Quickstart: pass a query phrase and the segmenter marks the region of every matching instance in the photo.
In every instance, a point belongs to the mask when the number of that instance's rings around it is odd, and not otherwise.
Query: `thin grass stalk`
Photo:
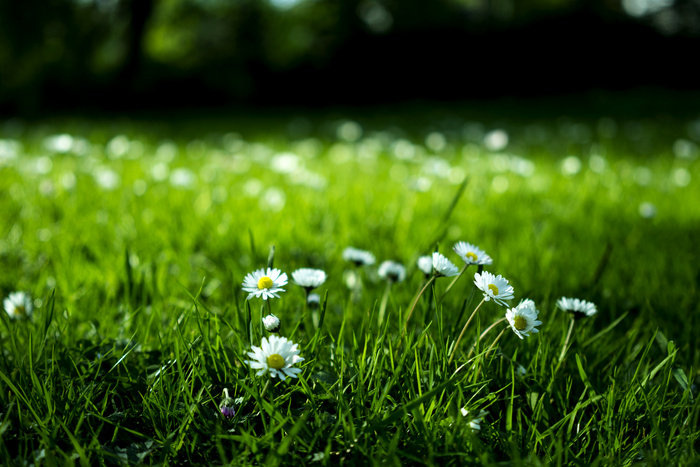
[[[450,365],[453,359],[459,344],[469,324],[485,301],[485,297],[474,310],[465,324],[459,336],[451,353],[450,357],[448,361],[448,365]]]
[[[437,276],[433,275],[425,284],[416,297],[413,302],[405,322],[404,331],[403,329],[402,338],[406,333],[408,324],[418,302],[420,298],[430,284],[434,282]]]
[[[486,335],[488,333],[495,327],[499,324],[507,320],[506,319],[505,317],[500,319],[495,322],[485,330],[483,331],[477,340],[472,347],[467,357],[467,359],[469,359],[473,353],[475,349],[478,342],[481,342]]]
[[[378,327],[380,330],[385,316],[388,300],[391,290],[392,285],[392,281],[388,281],[382,298],[378,315]]]

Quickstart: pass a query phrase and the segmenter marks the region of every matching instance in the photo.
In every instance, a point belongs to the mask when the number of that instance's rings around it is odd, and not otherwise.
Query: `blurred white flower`
[[[427,255],[423,256],[420,256],[417,261],[417,267],[427,276],[431,276],[433,269],[432,257]]]
[[[578,317],[589,317],[595,315],[597,311],[596,305],[590,302],[576,298],[570,298],[562,297],[557,301],[557,305],[561,310],[572,313]]]
[[[378,269],[378,273],[379,277],[385,280],[392,282],[401,282],[405,279],[406,275],[406,271],[405,267],[401,264],[394,261],[389,260],[381,263]]]
[[[325,271],[319,269],[305,268],[301,268],[296,270],[291,274],[295,284],[309,291],[322,285],[326,280],[326,275]]]
[[[33,310],[33,305],[30,296],[23,292],[19,291],[10,293],[8,297],[4,299],[3,304],[5,310],[11,319],[18,319],[32,316]]]
[[[344,249],[342,254],[342,258],[347,261],[353,262],[357,266],[364,266],[371,265],[375,263],[375,259],[374,255],[370,252],[365,250],[361,250],[353,247],[348,247]]]

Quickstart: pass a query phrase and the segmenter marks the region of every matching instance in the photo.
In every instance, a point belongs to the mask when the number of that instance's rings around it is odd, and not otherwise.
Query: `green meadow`
[[[691,465],[700,464],[698,427],[700,238],[700,120],[675,118],[468,118],[447,112],[401,118],[387,115],[174,119],[52,119],[29,123],[16,120],[0,121],[0,295],[27,294],[25,313],[0,312],[0,459],[3,465]],[[479,246],[494,260],[482,269],[507,279],[515,292],[507,307],[485,300],[456,347],[457,336],[484,295],[473,283],[478,266],[470,266],[450,288],[453,277],[437,277],[418,298],[427,278],[417,267],[418,257],[439,252],[461,270],[466,265],[452,249],[459,240]],[[299,375],[281,380],[250,368],[248,352],[268,336],[261,318],[271,312],[281,319],[279,335],[299,345]],[[278,298],[250,298],[241,286],[247,274],[270,265],[289,276]],[[506,311],[527,298],[536,302],[540,331],[521,339],[504,320]],[[301,267],[325,270],[318,308],[307,305],[304,289],[294,284],[290,274]],[[577,320],[556,305],[561,296],[593,302],[598,313]],[[404,264],[407,277],[388,286],[376,269],[386,259]],[[342,258],[349,245],[372,252],[377,263],[358,267]],[[226,388],[234,414],[225,418],[219,408]]]

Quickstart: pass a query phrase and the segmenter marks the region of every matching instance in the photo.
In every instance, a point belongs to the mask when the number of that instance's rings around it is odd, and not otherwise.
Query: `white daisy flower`
[[[381,263],[378,269],[378,273],[379,277],[385,280],[393,282],[401,282],[405,279],[406,275],[406,271],[405,267],[401,264],[394,261],[389,260]]]
[[[322,285],[326,280],[326,274],[323,270],[308,268],[302,268],[292,272],[292,277],[296,285],[304,288],[309,291]]]
[[[298,344],[295,344],[284,337],[280,337],[272,335],[267,338],[262,339],[261,347],[252,346],[252,352],[248,352],[248,356],[253,360],[245,361],[253,369],[258,370],[256,375],[261,376],[268,372],[271,377],[278,377],[283,381],[288,377],[296,378],[302,370],[298,368],[294,368],[293,365],[304,360],[299,354]]]
[[[352,247],[346,247],[342,254],[342,258],[347,261],[353,262],[357,266],[362,266],[371,265],[375,263],[375,258],[373,254],[368,251],[362,250]]]
[[[246,275],[243,284],[243,290],[249,293],[247,299],[254,297],[261,297],[265,300],[271,297],[280,298],[278,293],[286,290],[280,288],[288,283],[287,275],[278,269],[267,268],[267,270],[260,269]]]
[[[460,241],[454,245],[453,249],[467,265],[491,265],[493,262],[490,256],[489,256],[482,250],[476,246],[466,242]]]
[[[573,313],[575,316],[582,317],[589,317],[594,315],[597,313],[597,309],[596,305],[590,302],[576,298],[571,298],[561,297],[557,302],[557,306],[564,311]]]
[[[31,299],[28,294],[20,291],[11,293],[9,295],[3,302],[4,308],[9,317],[13,319],[18,319],[32,316],[33,306]]]
[[[420,256],[417,261],[417,265],[420,270],[427,276],[431,275],[433,271],[433,265],[431,256],[426,255],[424,256]]]
[[[444,256],[438,252],[434,252],[432,256],[432,264],[434,273],[438,276],[444,276],[446,277],[455,276],[459,273],[459,269],[450,261]]]
[[[281,323],[278,317],[272,314],[265,316],[262,320],[264,326],[267,332],[275,333],[279,331]]]
[[[509,300],[514,298],[514,291],[513,287],[509,285],[508,281],[500,275],[496,276],[488,272],[479,273],[477,272],[474,277],[474,284],[483,292],[484,300],[488,301],[493,300],[504,307],[507,304],[503,300]]]
[[[506,313],[506,318],[515,334],[522,339],[529,336],[532,333],[537,333],[540,331],[534,327],[542,324],[542,322],[537,320],[538,314],[534,301],[525,298],[520,304],[513,308],[509,309]]]

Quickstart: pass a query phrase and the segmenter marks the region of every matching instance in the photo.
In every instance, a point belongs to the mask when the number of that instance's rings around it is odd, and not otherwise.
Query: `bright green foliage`
[[[286,121],[153,123],[65,121],[28,125],[5,122],[0,142],[0,291],[3,297],[19,289],[36,299],[33,319],[15,320],[0,312],[0,460],[58,465],[211,464],[355,465],[376,463],[450,465],[507,463],[517,465],[692,465],[700,462],[697,395],[700,196],[697,123],[597,120],[469,124],[453,116],[425,124],[359,118],[364,125],[327,119]],[[460,267],[464,266],[450,248],[461,239],[481,246],[495,261],[485,269],[508,278],[517,299],[532,298],[539,308],[540,332],[521,340],[503,323],[474,345],[480,333],[505,315],[506,308],[487,301],[467,330],[451,364],[447,362],[460,329],[480,298],[472,292],[473,265],[440,302],[451,278],[438,278],[420,299],[404,336],[405,315],[425,279],[415,265],[417,257],[438,250]],[[266,266],[274,244],[274,266],[287,273],[305,266],[327,271],[319,313],[307,313],[304,290],[290,283],[280,299],[246,301],[240,285],[246,273]],[[301,344],[300,378],[280,380],[257,376],[244,362],[251,345],[260,345],[267,306],[283,323],[279,334]],[[377,326],[379,305],[387,288],[371,266],[358,271],[340,258],[343,248],[352,245],[407,265],[407,280],[392,285],[382,326]],[[575,321],[554,306],[560,296],[583,298],[598,305],[596,316]],[[235,417],[224,419],[218,409],[224,387],[235,401]],[[473,417],[483,411],[479,432],[469,427]],[[349,276],[356,278],[354,291],[344,283]]]

